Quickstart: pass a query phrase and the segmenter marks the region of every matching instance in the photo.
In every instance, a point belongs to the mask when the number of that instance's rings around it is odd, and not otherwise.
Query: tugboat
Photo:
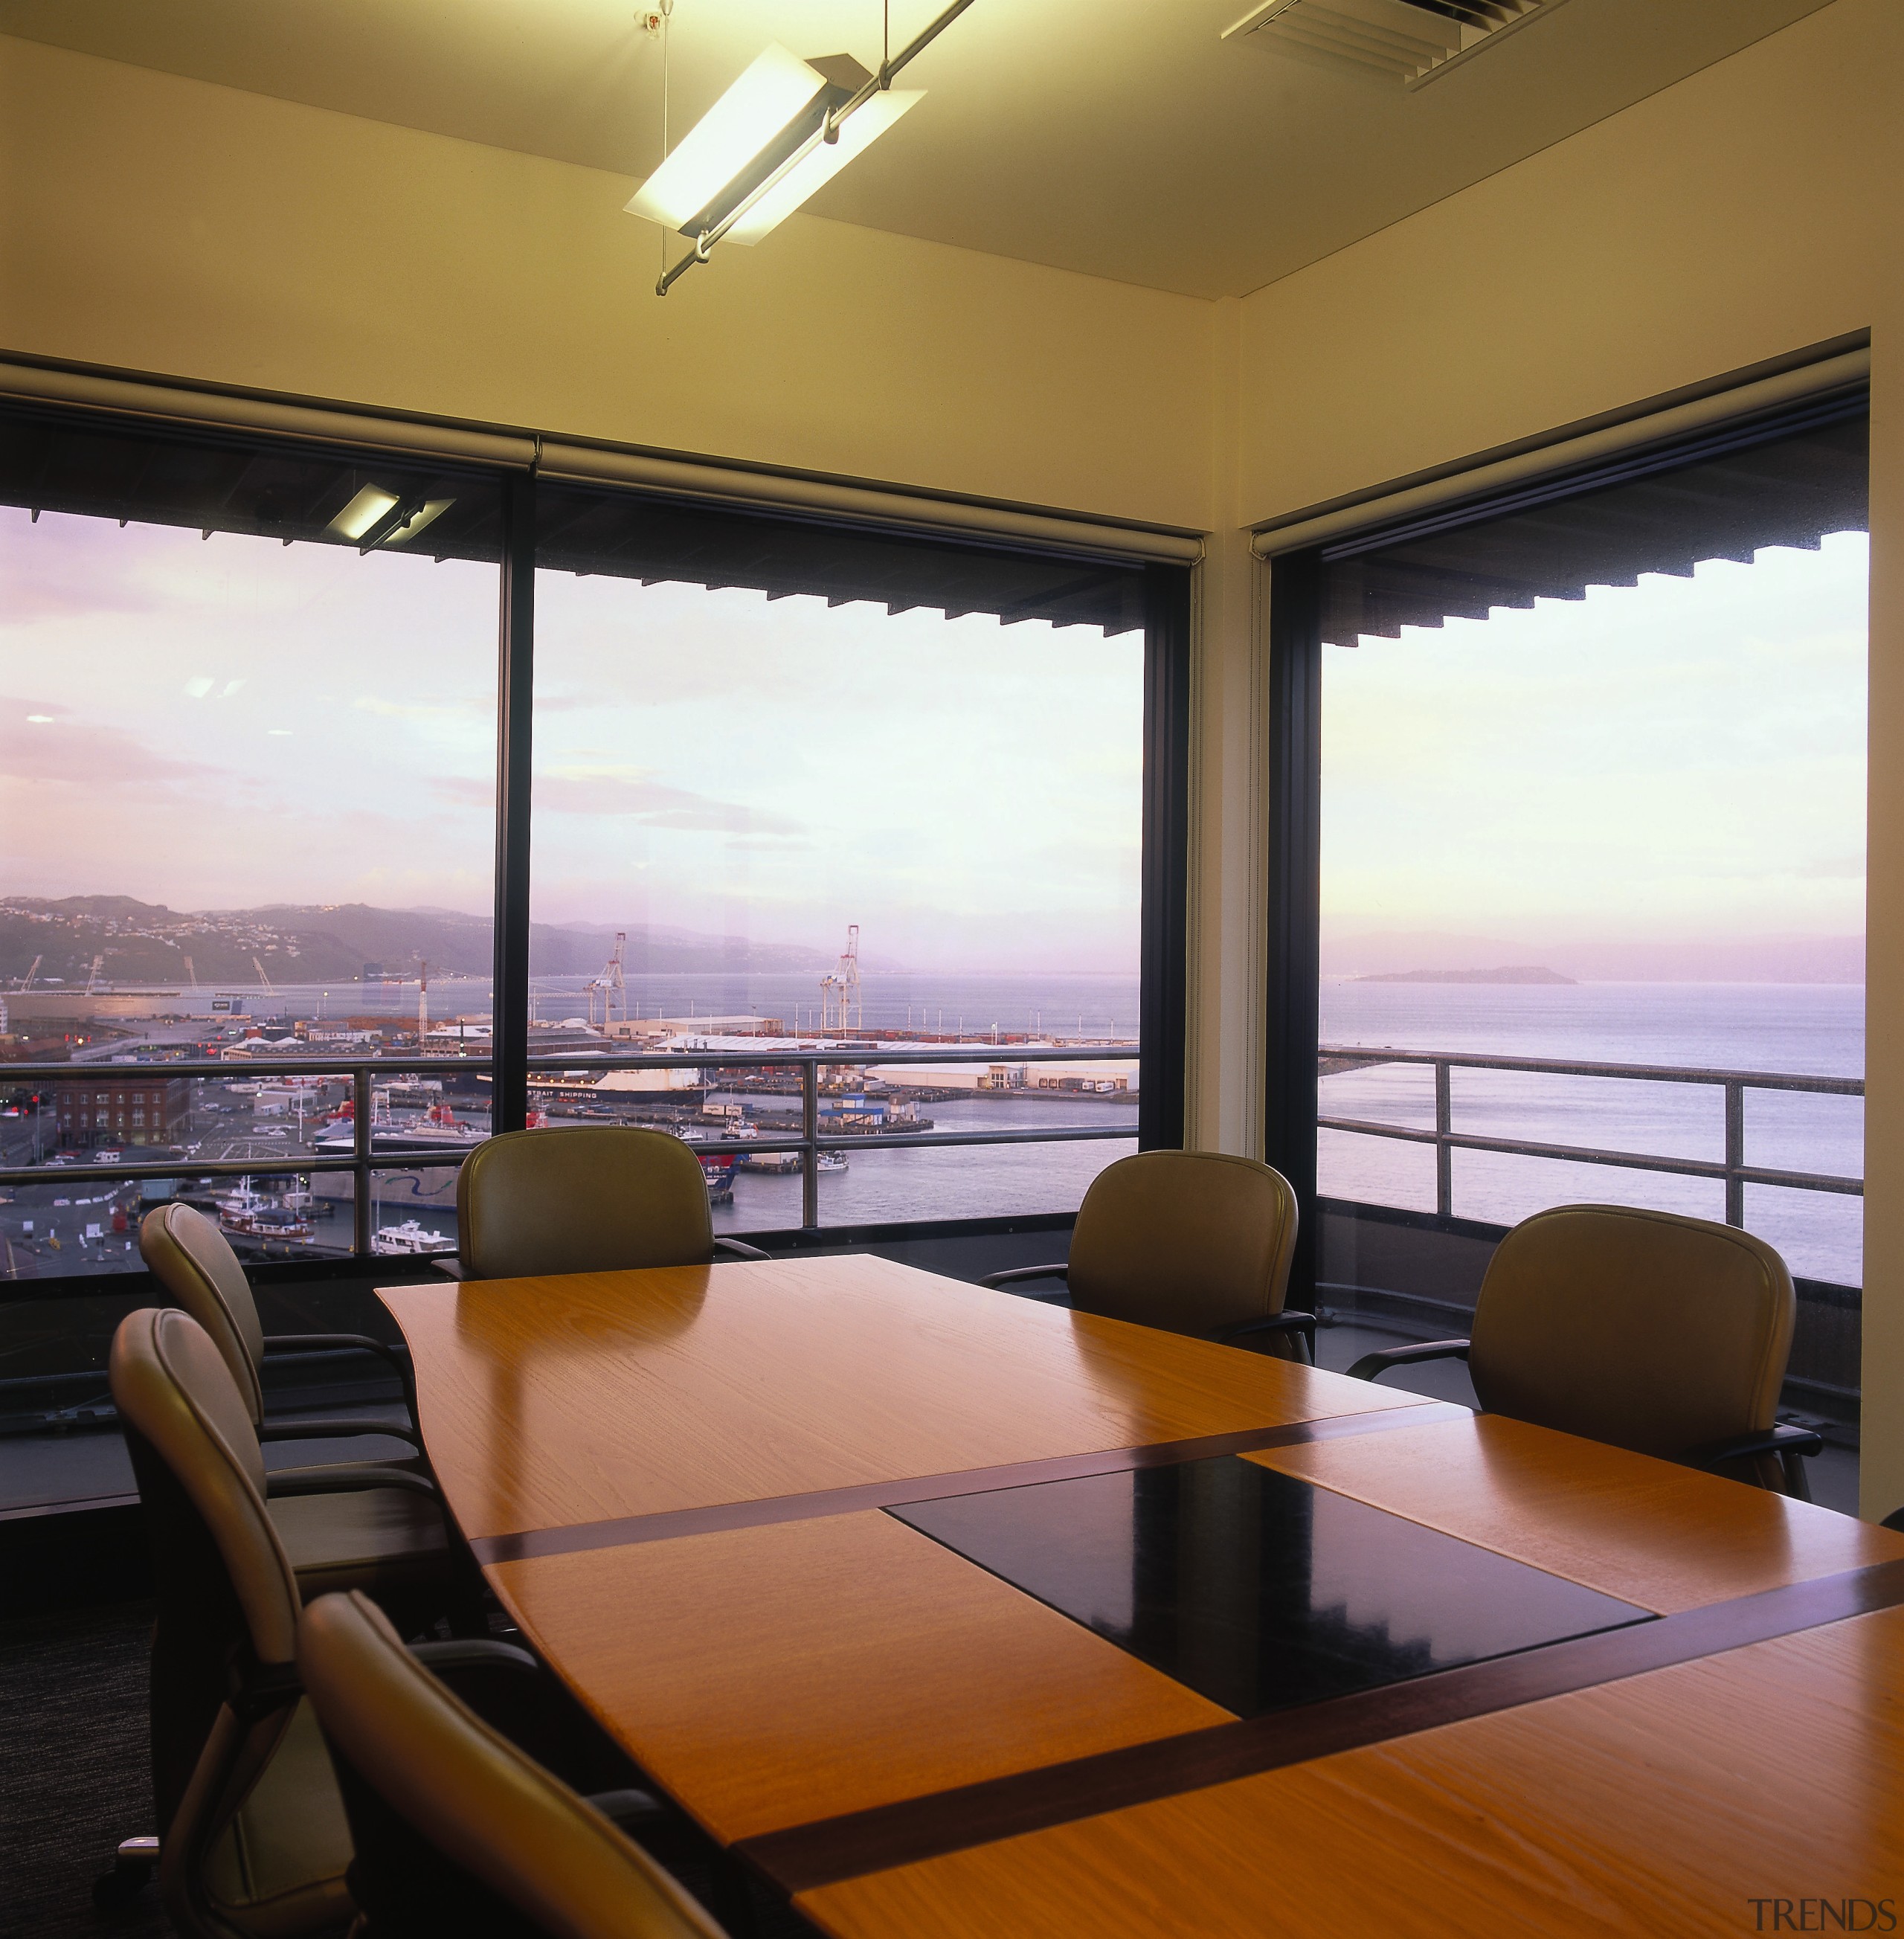
[[[314,1227],[303,1212],[253,1189],[249,1176],[240,1179],[236,1190],[215,1200],[221,1228],[232,1234],[260,1240],[303,1241],[314,1237]]]

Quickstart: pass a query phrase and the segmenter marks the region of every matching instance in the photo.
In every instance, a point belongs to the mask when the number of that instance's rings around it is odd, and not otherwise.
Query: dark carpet
[[[151,1832],[147,1680],[151,1604],[130,1602],[0,1621],[0,1939],[175,1939],[152,1884],[129,1906],[110,1913],[94,1908],[92,1883],[109,1867],[119,1840]],[[756,1889],[751,1939],[817,1939],[816,1929],[789,1907]],[[685,1863],[677,1868],[683,1883],[705,1901],[712,1894],[707,1867]]]
[[[173,1932],[151,1887],[129,1907],[111,1916],[94,1909],[92,1881],[108,1869],[119,1839],[151,1832],[146,1688],[151,1605],[133,1603],[15,1618],[0,1624],[0,1931],[8,1939],[77,1939],[78,1935],[119,1935],[119,1939],[159,1939]]]

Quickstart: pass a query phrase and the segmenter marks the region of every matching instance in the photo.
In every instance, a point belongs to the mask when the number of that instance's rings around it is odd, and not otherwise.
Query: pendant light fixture
[[[768,234],[923,97],[922,90],[893,90],[891,80],[973,2],[954,0],[896,57],[886,53],[876,73],[846,54],[801,59],[774,44],[760,54],[625,205],[626,211],[689,238],[695,247],[671,268],[665,266],[655,288],[660,297],[723,239],[751,245]],[[665,0],[657,17],[664,38],[664,99],[665,102],[666,31],[672,0]]]

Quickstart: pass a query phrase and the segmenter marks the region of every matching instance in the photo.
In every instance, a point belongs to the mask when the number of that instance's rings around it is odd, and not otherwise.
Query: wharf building
[[[129,1077],[90,1076],[83,1082],[59,1081],[53,1087],[60,1146],[68,1149],[98,1146],[171,1144],[187,1127],[190,1110],[190,1085],[186,1079],[149,1076]]]

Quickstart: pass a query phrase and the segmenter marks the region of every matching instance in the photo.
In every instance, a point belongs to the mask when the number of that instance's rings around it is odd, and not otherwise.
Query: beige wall
[[[1209,522],[1208,303],[806,218],[756,249],[732,247],[656,300],[657,232],[620,212],[633,184],[607,174],[330,113],[8,38],[0,44],[0,349],[1188,527]]]
[[[1894,0],[1837,0],[1836,5],[1536,157],[1250,297],[1242,306],[1236,520],[1259,522],[1869,327],[1874,357],[1865,1435],[1865,1512],[1882,1514],[1904,1504],[1904,782],[1887,756],[1904,727],[1904,293],[1899,273],[1904,123],[1896,101],[1904,68],[1904,8]],[[1204,982],[1246,983],[1252,968],[1203,924]],[[1213,659],[1248,657],[1247,633],[1206,644]]]

